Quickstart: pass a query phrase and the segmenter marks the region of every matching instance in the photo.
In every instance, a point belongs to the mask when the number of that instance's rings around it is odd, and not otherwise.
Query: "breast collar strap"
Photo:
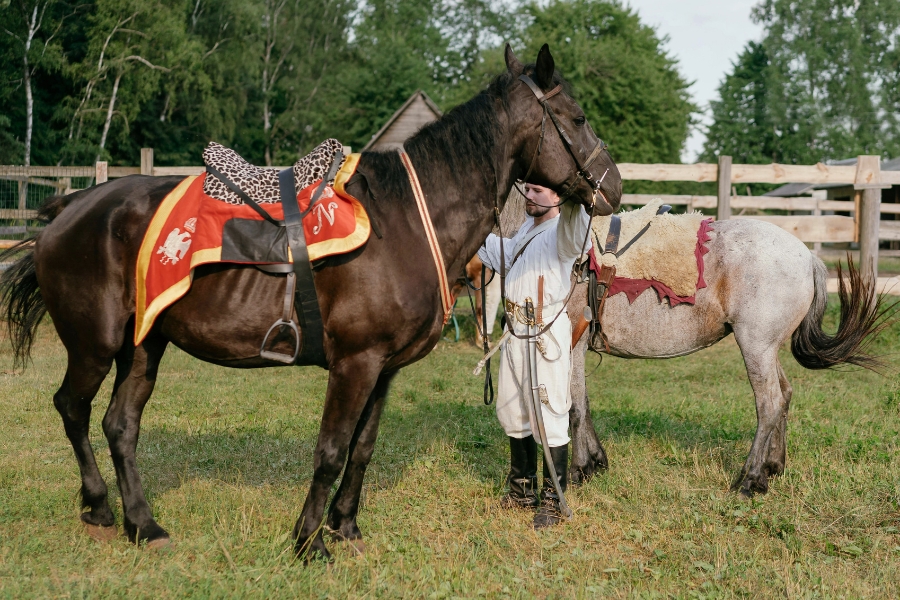
[[[399,152],[401,160],[407,172],[409,180],[431,252],[437,272],[442,303],[444,313],[443,324],[446,325],[453,307],[453,300],[450,292],[447,274],[439,242],[427,206],[424,193],[421,188],[417,174],[409,156],[401,148]]]

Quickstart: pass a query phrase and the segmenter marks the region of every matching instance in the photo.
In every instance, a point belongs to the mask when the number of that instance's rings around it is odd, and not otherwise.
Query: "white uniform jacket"
[[[527,298],[531,298],[536,308],[541,301],[538,297],[538,279],[542,274],[544,279],[542,309],[544,325],[548,324],[562,309],[562,313],[552,327],[540,340],[544,351],[538,353],[536,381],[543,389],[541,394],[550,404],[542,404],[542,413],[550,447],[568,444],[568,410],[570,406],[570,369],[571,325],[563,307],[571,285],[570,277],[573,264],[581,252],[591,220],[581,205],[568,203],[560,206],[560,215],[535,227],[533,218],[529,217],[512,238],[501,238],[491,233],[477,255],[491,270],[500,271],[500,246],[502,242],[507,271],[506,282],[507,299],[523,307]],[[530,401],[531,390],[527,370],[527,341],[510,337],[501,349],[499,389],[496,407],[498,419],[509,437],[523,438],[533,434],[526,403]],[[527,326],[508,317],[507,327],[515,327],[515,333],[527,333]],[[589,237],[583,251],[589,251],[591,242]]]

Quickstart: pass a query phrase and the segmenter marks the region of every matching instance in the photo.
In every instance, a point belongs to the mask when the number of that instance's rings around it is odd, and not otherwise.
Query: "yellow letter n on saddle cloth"
[[[209,196],[204,192],[204,182],[209,174],[186,178],[162,200],[145,235],[138,257],[136,276],[136,311],[135,344],[140,344],[161,312],[189,291],[194,268],[208,263],[270,264],[294,262],[285,244],[272,244],[267,256],[241,254],[241,238],[249,244],[255,232],[276,233],[277,228],[267,223],[249,205],[229,203]],[[362,205],[345,191],[344,186],[356,169],[360,154],[351,154],[345,160],[332,185],[326,187],[320,199],[303,221],[310,261],[355,250],[366,242],[371,231],[368,217]],[[319,180],[299,191],[298,203],[301,210],[306,210]],[[283,219],[283,209],[280,202],[261,204],[271,217],[277,220]]]

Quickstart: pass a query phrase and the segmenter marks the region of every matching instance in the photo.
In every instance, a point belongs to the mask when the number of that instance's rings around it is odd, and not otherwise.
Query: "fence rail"
[[[860,262],[864,269],[877,276],[878,240],[900,240],[900,220],[881,220],[881,215],[900,215],[900,204],[882,204],[879,190],[900,184],[900,171],[880,171],[880,156],[859,156],[855,165],[764,165],[732,164],[730,156],[720,156],[718,163],[678,164],[651,164],[619,163],[618,167],[623,179],[662,182],[680,181],[718,183],[718,195],[685,195],[625,194],[622,204],[642,205],[659,196],[668,204],[685,206],[689,209],[715,209],[718,219],[753,218],[770,222],[790,232],[803,241],[819,245],[823,243],[857,242],[860,247]],[[101,161],[92,167],[30,167],[0,166],[0,236],[21,235],[30,230],[29,221],[35,220],[37,204],[48,195],[70,192],[115,178],[138,174],[158,176],[182,176],[200,175],[206,169],[202,166],[155,166],[153,149],[145,148],[141,152],[141,165],[133,167],[113,166]],[[784,184],[794,182],[817,184],[843,184],[854,188],[854,201],[821,200],[813,198],[786,198],[732,195],[732,185],[744,183]],[[809,211],[810,215],[744,214],[745,212],[772,211]],[[16,189],[4,193],[4,182]],[[0,239],[0,248],[14,242]],[[823,215],[823,210],[842,214]]]

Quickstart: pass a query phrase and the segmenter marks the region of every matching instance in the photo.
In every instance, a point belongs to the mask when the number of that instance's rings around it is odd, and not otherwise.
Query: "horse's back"
[[[709,251],[704,258],[705,288],[697,290],[694,304],[683,304],[673,307],[659,300],[651,290],[643,293],[631,304],[624,293],[608,298],[604,312],[604,326],[612,354],[625,357],[665,358],[686,355],[715,344],[734,330],[753,327],[757,335],[780,342],[788,338],[803,319],[814,297],[814,257],[802,242],[792,235],[770,223],[751,219],[735,219],[714,223],[710,229]]]

